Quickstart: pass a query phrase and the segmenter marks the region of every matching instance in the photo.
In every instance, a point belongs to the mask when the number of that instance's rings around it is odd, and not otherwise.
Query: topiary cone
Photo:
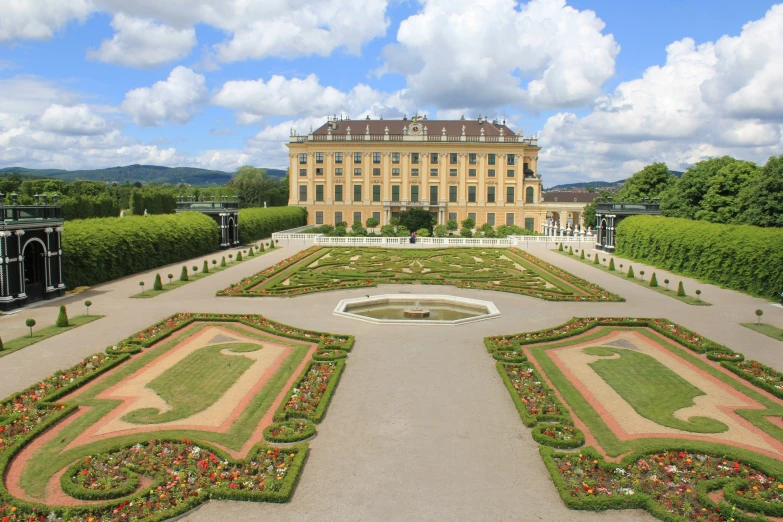
[[[56,323],[56,327],[65,327],[69,326],[69,322],[66,309],[64,305],[60,305],[58,317]]]
[[[580,259],[583,260],[585,259],[585,253],[583,249],[580,254]]]
[[[262,252],[266,251],[265,250],[264,244],[262,242],[259,249]]]
[[[680,281],[678,286],[677,295],[677,296],[682,297],[686,296],[686,295],[682,281]]]
[[[183,266],[181,272],[181,274],[179,280],[182,281],[189,281],[187,269],[187,267]]]
[[[653,273],[649,283],[650,288],[651,287],[658,287],[658,285],[656,275],[657,274]]]
[[[628,270],[627,277],[629,278],[633,278],[635,277],[633,269],[632,265],[631,267],[630,265]]]
[[[569,255],[573,255],[573,248],[571,247],[569,247],[569,252],[568,250]]]
[[[239,251],[236,257],[236,261],[242,261],[243,257],[242,258],[242,253],[243,252]]]
[[[254,252],[254,248],[255,249],[253,245],[251,245],[248,252],[248,257],[253,257],[255,256]]]
[[[202,273],[209,273],[208,264],[209,263],[205,260],[204,260],[202,268]]]
[[[611,258],[610,261],[608,269],[610,271],[615,271],[615,266],[613,258]]]
[[[163,290],[163,287],[160,274],[156,274],[155,279],[153,286],[153,290]]]
[[[224,255],[221,260],[220,266],[222,267],[226,267],[226,260]]]
[[[598,254],[596,252],[596,256],[595,254],[593,264],[600,264],[600,262]]]
[[[562,252],[564,250],[563,247],[563,243],[560,243],[558,247],[558,251]]]
[[[4,350],[3,349],[2,337],[1,339],[0,337],[0,351]]]

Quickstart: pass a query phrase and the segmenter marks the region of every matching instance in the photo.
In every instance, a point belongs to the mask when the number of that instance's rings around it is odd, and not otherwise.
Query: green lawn
[[[693,398],[706,394],[699,389],[649,355],[628,350],[605,347],[583,349],[586,354],[610,357],[616,354],[618,358],[600,359],[591,363],[590,367],[642,416],[660,425],[691,432],[702,433],[720,433],[727,430],[728,426],[711,418],[701,417],[692,417],[686,421],[674,417],[675,411],[695,405]]]
[[[232,343],[205,347],[194,352],[152,381],[147,385],[172,408],[164,413],[152,408],[135,410],[125,416],[124,420],[134,423],[149,424],[163,423],[186,418],[207,408],[220,398],[253,363],[250,358],[225,355],[220,352],[226,349],[236,353],[250,352],[260,350],[262,345],[250,343]]]
[[[162,290],[153,290],[155,275],[150,276],[150,281],[145,281],[144,291],[129,297],[143,299],[152,298],[180,287],[190,282],[196,281],[215,273],[222,271],[235,265],[251,259],[243,250],[243,258],[240,262],[235,259],[226,260],[227,266],[221,267],[219,263],[213,265],[209,259],[209,267],[207,273],[202,272],[203,262],[198,266],[199,271],[195,273],[191,271],[192,266],[188,266],[188,281],[179,281],[181,268],[175,273],[171,273],[174,277],[171,283],[168,282],[167,274],[161,273],[163,288]],[[262,255],[267,252],[256,251],[255,256]]]
[[[567,250],[561,251],[556,251],[561,254],[573,259],[589,265],[595,268],[635,283],[662,294],[679,300],[689,305],[702,306],[711,306],[711,303],[704,301],[703,299],[688,295],[684,296],[678,296],[676,291],[679,280],[676,282],[670,282],[669,289],[662,279],[658,279],[658,287],[650,287],[649,284],[652,274],[645,273],[644,278],[637,272],[635,272],[635,277],[629,278],[627,273],[628,267],[623,264],[622,271],[617,264],[614,271],[610,271],[608,266],[611,258],[611,254],[605,254],[601,257],[602,252],[592,252],[591,255],[600,255],[599,260],[606,256],[606,262],[597,264],[591,259],[580,259],[579,254],[575,253],[572,256]]]
[[[4,348],[0,353],[0,357],[4,356],[59,334],[73,329],[101,318],[105,316],[99,315],[79,315],[69,319],[69,327],[58,327],[54,325],[42,328],[34,326],[32,338],[29,334],[9,341],[4,341]]]
[[[772,338],[779,341],[783,341],[783,329],[770,325],[762,323],[761,324],[753,323],[740,323],[745,327]]]

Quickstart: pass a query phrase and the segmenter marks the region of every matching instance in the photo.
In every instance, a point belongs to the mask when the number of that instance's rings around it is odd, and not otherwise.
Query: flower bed
[[[497,362],[498,369],[511,394],[524,425],[531,427],[542,421],[570,421],[570,415],[568,411],[559,401],[552,390],[545,384],[536,371],[528,364],[505,364]]]
[[[499,361],[509,363],[522,363],[527,361],[527,357],[522,350],[518,349],[519,350],[497,350],[492,353],[493,358]]]
[[[585,442],[584,434],[577,428],[571,424],[555,423],[542,423],[533,428],[531,433],[534,440],[541,444],[561,449],[570,449],[582,446]]]
[[[345,351],[337,349],[319,349],[313,356],[313,360],[320,361],[332,361],[346,358],[348,354]]]
[[[275,421],[280,421],[288,419],[309,419],[315,422],[319,422],[325,413],[326,407],[337,384],[345,363],[344,359],[332,362],[313,362],[308,366],[274,416]]]
[[[276,443],[289,443],[301,441],[309,438],[315,435],[316,429],[314,424],[306,420],[294,420],[290,421],[284,421],[275,423],[265,428],[264,433],[265,440]]]
[[[751,360],[736,363],[724,361],[720,364],[740,377],[769,392],[780,398],[783,398],[783,373],[777,371],[756,361]]]

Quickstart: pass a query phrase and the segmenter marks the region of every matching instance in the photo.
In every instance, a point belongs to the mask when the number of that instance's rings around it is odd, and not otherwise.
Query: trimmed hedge
[[[300,207],[274,207],[270,208],[253,208],[241,209],[239,215],[239,240],[245,243],[269,237],[275,232],[298,227],[306,225],[307,210]]]
[[[685,219],[650,216],[632,216],[618,223],[616,240],[617,254],[639,262],[643,262],[680,274],[697,278],[705,282],[763,297],[777,300],[783,290],[783,230],[774,228],[763,228],[746,225],[723,225]]]
[[[149,216],[134,216],[71,221],[65,223],[62,237],[64,279],[70,287],[89,286],[206,254],[215,251],[219,242],[218,226],[210,216],[194,212],[180,214]]]

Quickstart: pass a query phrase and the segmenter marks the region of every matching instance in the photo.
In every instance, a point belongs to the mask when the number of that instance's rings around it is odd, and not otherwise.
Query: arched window
[[[536,190],[532,187],[527,187],[526,192],[526,203],[534,203],[535,191]]]

